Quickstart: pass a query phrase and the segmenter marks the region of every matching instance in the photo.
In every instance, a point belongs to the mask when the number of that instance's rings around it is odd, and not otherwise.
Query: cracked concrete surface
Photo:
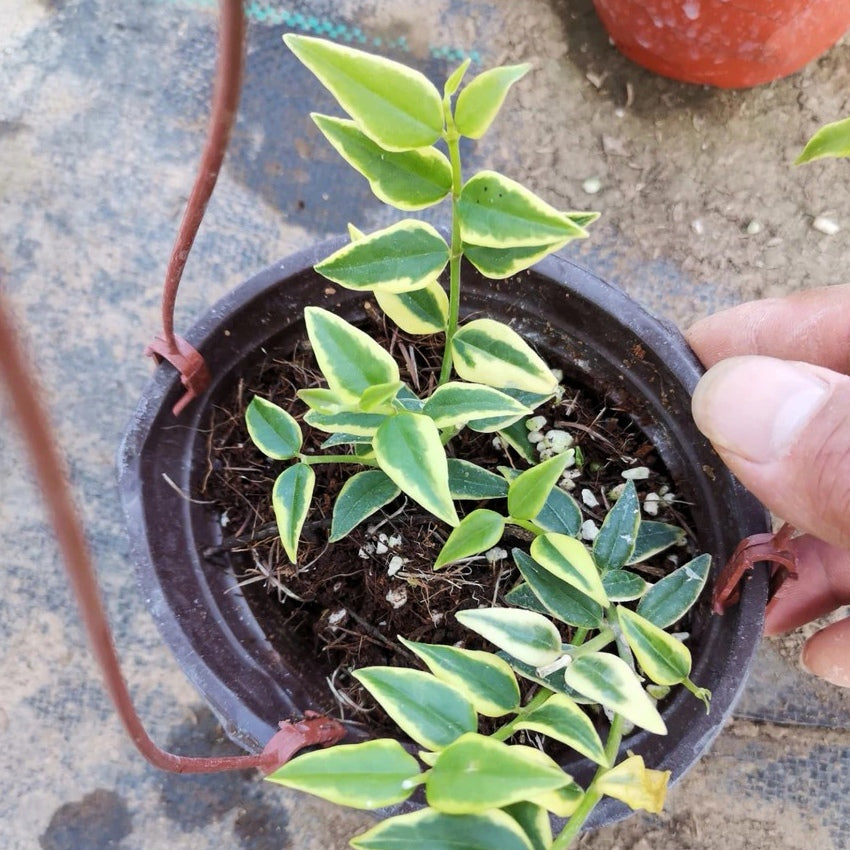
[[[232,749],[162,646],[135,585],[116,494],[113,454],[150,369],[140,352],[158,326],[158,288],[202,142],[213,61],[214,14],[205,0],[151,0],[125,5],[96,0],[7,0],[0,11],[0,275],[32,351],[68,465],[133,693],[155,739],[199,753]],[[816,126],[850,113],[850,44],[845,40],[794,77],[749,91],[720,92],[658,79],[627,62],[610,47],[586,0],[436,0],[428,5],[381,0],[299,1],[286,5],[287,22],[303,28],[321,20],[389,42],[407,34],[407,59],[439,81],[464,50],[486,65],[531,60],[536,72],[514,99],[515,114],[473,152],[475,165],[499,167],[564,208],[596,208],[604,214],[591,239],[572,253],[651,307],[680,323],[745,299],[845,281],[850,241],[850,173],[847,162],[793,168],[792,159]],[[185,778],[162,775],[142,762],[117,725],[85,642],[19,441],[2,406],[0,509],[3,576],[0,609],[0,841],[7,850],[99,848],[341,848],[370,818],[264,785],[250,776]],[[586,836],[583,847],[647,848],[848,846],[843,788],[850,779],[850,701],[845,693],[807,678],[796,666],[797,638],[765,643],[737,719],[671,796],[668,810]],[[391,218],[318,142],[306,115],[322,98],[280,48],[282,4],[248,3],[251,20],[245,94],[229,157],[187,270],[176,321],[183,328],[215,299],[266,264],[353,221],[367,229]],[[816,216],[827,216],[843,228],[831,237],[811,227]],[[591,196],[582,189],[592,177],[601,189]]]

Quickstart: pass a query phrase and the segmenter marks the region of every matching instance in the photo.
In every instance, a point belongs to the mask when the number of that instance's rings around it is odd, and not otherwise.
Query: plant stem
[[[309,466],[327,463],[334,463],[357,464],[365,466],[376,467],[378,466],[377,460],[365,458],[356,455],[346,454],[339,454],[337,455],[299,455],[299,461]]]
[[[534,696],[517,714],[513,719],[499,728],[489,736],[495,740],[503,741],[509,738],[516,730],[516,725],[522,721],[525,717],[545,702],[552,694],[552,692],[544,688],[537,692]]]
[[[450,109],[446,106],[447,129],[444,137],[448,147],[452,171],[452,230],[449,265],[450,271],[449,310],[442,366],[439,381],[440,386],[450,378],[453,361],[451,345],[458,326],[460,298],[460,265],[462,254],[462,245],[458,205],[462,184],[462,174],[459,144],[460,138],[454,124]]]
[[[576,810],[570,818],[567,824],[551,845],[550,850],[566,850],[579,832],[602,795],[595,787],[597,780],[611,768],[604,766],[599,766],[590,785]],[[605,747],[605,753],[611,766],[614,763],[622,740],[622,732],[623,718],[616,713],[612,720],[608,738]]]

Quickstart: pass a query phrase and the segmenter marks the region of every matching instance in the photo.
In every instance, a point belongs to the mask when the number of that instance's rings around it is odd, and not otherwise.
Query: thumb
[[[701,379],[694,394],[692,405],[695,422],[736,476],[772,512],[801,530],[841,547],[850,548],[850,377],[810,364],[757,356],[744,356],[725,359],[711,368]]]

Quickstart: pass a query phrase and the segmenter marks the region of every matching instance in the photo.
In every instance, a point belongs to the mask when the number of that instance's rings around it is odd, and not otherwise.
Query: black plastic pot
[[[221,540],[221,525],[208,508],[179,494],[165,476],[185,494],[194,493],[205,464],[205,427],[212,409],[271,348],[285,353],[304,332],[302,309],[316,303],[354,321],[363,316],[361,294],[331,288],[311,267],[342,243],[334,240],[279,263],[258,274],[212,308],[187,336],[206,358],[214,379],[210,389],[176,422],[170,410],[183,388],[171,367],[160,367],[143,395],[119,452],[120,487],[140,584],[161,633],[188,676],[218,716],[229,736],[250,751],[259,751],[275,730],[279,720],[322,706],[325,683],[312,658],[301,655],[274,621],[281,618],[276,601],[265,608],[249,605],[238,589],[233,571],[205,561],[200,552]],[[715,572],[744,536],[768,529],[765,510],[732,478],[690,419],[690,394],[702,370],[677,329],[648,315],[625,294],[566,259],[555,256],[507,281],[493,283],[467,268],[464,280],[464,308],[510,322],[550,363],[563,365],[568,375],[629,412],[655,446],[674,479],[676,493],[692,504],[699,550],[713,553]],[[665,738],[638,732],[625,745],[644,756],[649,767],[672,770],[677,779],[694,763],[718,733],[741,692],[760,636],[766,595],[766,579],[761,573],[746,585],[740,605],[722,617],[711,616],[707,599],[696,609],[690,645],[694,658],[693,680],[713,692],[711,713],[682,688],[663,711],[670,733]],[[625,806],[609,799],[597,809],[590,825],[613,821],[629,813]],[[578,759],[564,768],[580,779],[590,764]],[[363,733],[352,729],[353,740]]]

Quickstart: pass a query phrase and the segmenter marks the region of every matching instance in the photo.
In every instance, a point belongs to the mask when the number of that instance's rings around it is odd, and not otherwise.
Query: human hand
[[[850,287],[846,285],[798,293],[785,298],[746,303],[701,320],[685,334],[690,344],[709,370],[697,386],[693,400],[693,415],[696,423],[737,477],[770,511],[803,532],[790,543],[798,559],[799,580],[786,582],[768,606],[764,633],[772,635],[788,631],[850,603]],[[837,685],[850,688],[850,616],[819,631],[806,642],[801,661],[809,671]]]

